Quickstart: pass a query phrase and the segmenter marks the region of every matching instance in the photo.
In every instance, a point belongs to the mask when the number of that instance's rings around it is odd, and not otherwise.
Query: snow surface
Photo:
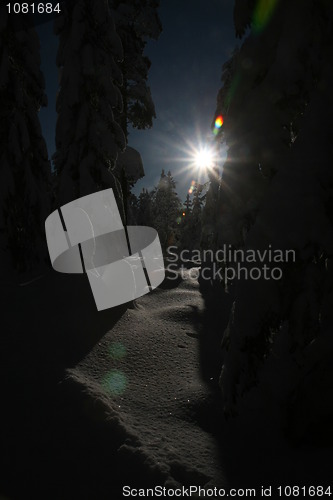
[[[216,441],[210,433],[200,428],[195,416],[195,407],[206,404],[211,392],[200,376],[200,365],[198,347],[198,333],[191,320],[193,308],[203,309],[203,301],[198,291],[198,282],[190,278],[183,281],[180,287],[168,292],[160,289],[140,299],[134,309],[129,309],[116,325],[104,337],[82,362],[69,372],[71,378],[88,388],[93,397],[102,398],[109,408],[110,418],[117,418],[128,434],[136,438],[135,445],[122,444],[119,452],[130,454],[140,453],[142,459],[150,463],[153,468],[160,469],[167,478],[169,485],[191,480],[192,484],[203,485],[211,481],[217,486],[225,484]]]
[[[79,384],[92,400],[103,402],[107,417],[112,422],[116,421],[122,433],[130,439],[118,448],[118,454],[133,463],[134,457],[146,467],[143,475],[150,477],[150,486],[163,483],[169,487],[195,485],[205,487],[229,487],[258,488],[262,485],[328,484],[333,451],[328,442],[324,448],[308,445],[292,448],[285,435],[285,399],[292,385],[297,369],[289,353],[289,345],[282,334],[273,353],[262,371],[259,385],[245,396],[239,408],[239,415],[227,421],[223,416],[221,394],[215,390],[218,381],[214,379],[214,333],[217,334],[217,351],[223,331],[222,320],[228,309],[219,304],[213,309],[200,293],[194,269],[183,270],[183,280],[164,282],[164,287],[136,301],[136,307],[129,309],[88,355],[73,369],[68,371],[69,380]],[[304,431],[302,419],[308,424],[306,416],[302,415],[298,422],[301,438]],[[312,392],[307,399],[305,388],[303,405],[311,404]],[[203,375],[203,363],[211,364],[211,372],[206,368]],[[206,336],[206,357],[203,361],[205,340]],[[140,488],[140,477],[134,484]]]
[[[182,279],[170,280],[129,308],[129,304],[101,312],[97,311],[86,277],[82,275],[63,275],[52,271],[21,286],[0,283],[0,296],[2,307],[2,328],[0,356],[0,376],[2,403],[0,418],[0,495],[10,498],[36,498],[61,500],[122,498],[121,487],[185,486],[258,488],[262,485],[329,484],[333,455],[332,445],[304,444],[293,448],[285,438],[281,424],[283,394],[288,392],[295,368],[286,354],[288,347],[283,345],[283,335],[270,361],[265,364],[259,385],[242,399],[239,415],[227,421],[223,417],[221,396],[213,373],[223,328],[222,316],[229,311],[221,299],[212,307],[214,293],[202,296],[194,272],[190,268]],[[310,390],[307,402],[314,396]],[[207,365],[203,371],[203,357]]]

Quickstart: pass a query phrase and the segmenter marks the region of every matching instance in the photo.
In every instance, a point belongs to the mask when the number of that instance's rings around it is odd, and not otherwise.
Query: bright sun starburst
[[[198,150],[195,154],[195,163],[197,167],[201,169],[206,168],[211,168],[213,164],[213,152],[206,148],[205,148]]]
[[[218,177],[218,165],[221,160],[221,153],[218,149],[218,145],[211,133],[204,135],[198,127],[192,135],[185,134],[180,131],[175,141],[174,135],[170,138],[167,136],[163,136],[163,143],[162,141],[163,150],[168,151],[172,150],[177,152],[176,156],[169,156],[168,160],[170,163],[170,169],[173,175],[175,170],[180,179],[182,175],[188,184],[188,194],[193,194],[195,187],[198,183],[203,185],[208,182],[211,177]]]

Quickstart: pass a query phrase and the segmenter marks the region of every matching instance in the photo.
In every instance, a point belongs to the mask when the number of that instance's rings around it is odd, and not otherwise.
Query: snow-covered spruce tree
[[[126,220],[127,225],[137,225],[137,220],[139,204],[139,200],[137,196],[133,193],[129,193],[128,202],[128,210]]]
[[[192,243],[191,233],[190,222],[192,210],[192,201],[190,193],[192,194],[192,191],[189,191],[186,196],[186,198],[182,205],[181,212],[181,218],[179,226],[180,237],[179,238],[179,248],[187,250],[191,248],[191,241]]]
[[[151,212],[152,216],[152,224],[158,232],[162,248],[165,250],[168,246],[176,244],[179,238],[179,227],[181,211],[181,202],[176,191],[176,184],[169,170],[166,176],[164,170],[162,170],[161,177],[158,184],[153,193],[152,202],[152,208]]]
[[[192,209],[192,201],[190,197],[190,194],[188,193],[185,200],[183,204],[184,208],[184,212],[186,217],[190,216]]]
[[[218,168],[215,166],[208,171],[209,185],[205,198],[205,205],[202,214],[201,237],[201,244],[203,248],[217,250],[217,230],[220,201],[220,190],[221,180]]]
[[[57,150],[54,156],[54,163],[57,173],[57,204],[61,205],[74,199],[102,189],[113,188],[120,212],[124,216],[120,183],[112,173],[119,151],[125,148],[125,137],[121,127],[115,120],[114,113],[122,108],[122,100],[119,86],[122,82],[122,75],[117,63],[123,57],[121,41],[116,33],[109,9],[107,0],[76,0],[67,2],[65,13],[55,21],[55,32],[59,37],[59,45],[57,63],[61,73],[59,94],[57,100],[58,117],[56,131],[56,144]]]
[[[47,254],[44,227],[44,222],[49,210],[50,166],[46,147],[42,134],[38,114],[40,107],[47,104],[44,79],[40,69],[39,40],[34,28],[27,17],[22,15],[8,15],[4,2],[0,7],[0,125],[1,129],[0,140],[0,171],[1,181],[0,233],[1,279],[18,280],[22,279],[22,273],[32,272],[44,264]]]
[[[193,200],[190,199],[190,195],[188,194],[184,205],[183,214],[185,214],[182,218],[182,222],[180,226],[181,233],[180,238],[180,243],[182,247],[188,249],[186,250],[200,249],[201,244],[202,226],[202,214],[204,201],[206,196],[204,193],[203,195],[204,185],[196,182],[193,187]]]
[[[108,0],[114,18],[117,32],[122,41],[124,57],[120,65],[123,76],[123,83],[121,90],[123,101],[123,107],[116,117],[121,125],[127,139],[129,125],[139,129],[151,128],[153,120],[156,116],[155,109],[149,86],[147,85],[148,73],[151,63],[148,57],[144,56],[144,50],[148,39],[158,39],[162,29],[157,11],[159,0]]]
[[[197,182],[194,184],[193,193],[192,210],[192,214],[198,222],[201,216],[203,205],[204,205],[205,195],[203,192],[204,188],[204,185]]]
[[[143,188],[139,196],[138,201],[138,206],[136,224],[140,225],[152,226],[152,193],[147,190],[148,189]]]
[[[179,245],[181,249],[189,249],[191,244],[191,236],[190,221],[192,210],[192,201],[190,193],[192,193],[191,189],[187,194],[184,202],[183,202],[181,214],[181,219],[179,227],[180,234]]]
[[[157,11],[159,0],[109,0],[109,5],[114,19],[117,32],[122,42],[123,50],[123,60],[119,63],[123,76],[123,84],[120,88],[123,102],[123,108],[115,113],[115,119],[121,125],[127,141],[129,126],[139,129],[152,128],[153,118],[157,118],[149,86],[147,85],[148,73],[151,63],[148,57],[144,56],[144,50],[148,39],[157,39],[161,32],[161,25]],[[124,200],[125,214],[129,211],[130,192],[137,180],[144,175],[143,167],[141,172],[140,163],[141,157],[137,162],[136,176],[131,175],[133,170],[124,160],[121,166],[116,167],[115,174],[121,182]],[[128,148],[123,155],[127,155]],[[131,157],[125,160],[131,161]]]
[[[256,382],[260,364],[268,354],[272,334],[287,330],[291,349],[295,352],[302,367],[294,384],[297,388],[293,399],[295,403],[300,393],[305,397],[305,385],[317,384],[316,389],[320,390],[318,370],[325,370],[330,381],[326,386],[331,394],[333,376],[326,357],[333,349],[332,336],[328,334],[333,329],[332,304],[332,259],[333,253],[332,208],[332,130],[328,125],[333,109],[332,97],[329,89],[333,82],[332,70],[328,61],[332,60],[332,26],[333,8],[331,2],[308,0],[265,2],[254,3],[237,0],[235,11],[236,31],[242,35],[250,24],[251,29],[237,56],[233,93],[224,117],[223,133],[229,148],[222,181],[219,214],[216,220],[219,248],[225,243],[244,249],[265,250],[270,244],[272,249],[295,249],[296,261],[283,266],[283,278],[279,280],[238,280],[234,304],[228,327],[224,336],[225,353],[221,381],[227,411],[235,408],[237,396]],[[296,420],[294,428],[305,429],[307,423]],[[222,113],[223,99],[219,99],[216,115]],[[265,262],[270,270],[273,263]],[[316,374],[311,381],[311,372]]]
[[[120,183],[122,192],[126,224],[130,224],[129,220],[133,220],[134,215],[131,204],[131,198],[133,201],[131,190],[137,181],[145,175],[141,156],[139,152],[130,146],[127,146],[124,152],[119,154],[113,173]]]

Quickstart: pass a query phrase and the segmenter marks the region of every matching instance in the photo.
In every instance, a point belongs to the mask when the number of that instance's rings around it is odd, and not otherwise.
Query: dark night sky
[[[215,110],[217,92],[221,85],[221,73],[222,65],[228,58],[236,43],[233,26],[233,0],[161,0],[159,12],[163,30],[158,40],[148,42],[145,54],[151,59],[152,64],[149,74],[149,81],[156,110],[157,117],[151,130],[141,131],[130,129],[129,144],[140,152],[143,160],[146,176],[136,184],[134,191],[138,193],[144,187],[151,188],[157,184],[162,168],[171,171],[177,183],[177,191],[184,199],[192,179],[196,178],[197,172],[192,168],[183,173],[184,167],[190,164],[190,149],[199,147],[200,141],[203,145],[212,138],[210,126]],[[58,40],[52,34],[53,22],[38,25],[38,31],[41,41],[42,69],[45,75],[49,105],[39,113],[50,156],[55,151],[54,138],[56,117],[55,108],[55,97],[58,85],[58,77],[55,62]]]

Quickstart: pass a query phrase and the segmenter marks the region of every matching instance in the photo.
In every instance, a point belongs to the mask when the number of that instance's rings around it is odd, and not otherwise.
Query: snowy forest
[[[160,496],[156,487],[164,488],[165,496],[246,496],[246,488],[263,497],[262,488],[271,488],[271,497],[330,495],[333,452],[333,193],[333,91],[333,3],[329,0],[232,0],[233,28],[238,41],[226,60],[221,51],[221,75],[209,124],[215,160],[206,167],[207,180],[194,179],[184,196],[178,189],[179,166],[175,161],[167,171],[156,160],[156,186],[135,191],[137,181],[145,178],[145,165],[139,151],[130,146],[131,130],[151,130],[158,114],[149,82],[150,60],[145,53],[148,41],[158,41],[164,29],[158,11],[163,0],[69,0],[61,3],[61,15],[55,15],[51,25],[58,44],[56,62],[59,78],[56,104],[55,152],[50,157],[38,114],[49,104],[41,66],[40,41],[33,16],[10,13],[6,4],[0,4],[1,193],[0,204],[0,276],[2,317],[0,355],[2,397],[0,499],[102,499],[129,496]],[[156,229],[164,256],[165,280],[157,289],[141,298],[98,313],[85,275],[56,273],[51,266],[45,232],[45,221],[51,212],[76,199],[112,187],[124,226],[148,226]],[[228,151],[222,167],[218,168],[220,151]]]

